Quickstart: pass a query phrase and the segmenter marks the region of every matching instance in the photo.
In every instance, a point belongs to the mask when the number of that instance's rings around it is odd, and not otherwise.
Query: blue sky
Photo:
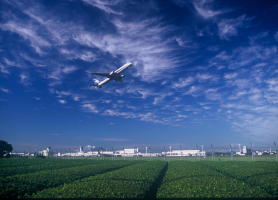
[[[22,150],[38,149],[47,145],[57,148],[70,148],[81,145],[124,146],[181,146],[185,148],[200,144],[207,146],[211,144],[264,143],[272,144],[278,137],[278,22],[278,2],[269,0],[224,1],[202,0],[183,1],[179,0],[167,1],[127,1],[123,0],[103,1],[99,0],[23,1],[2,0],[1,4],[0,33],[0,137],[14,145],[15,149]],[[133,62],[133,67],[125,72],[126,76],[123,83],[111,82],[100,89],[89,87],[89,80],[93,78],[88,72],[109,72],[127,62]]]

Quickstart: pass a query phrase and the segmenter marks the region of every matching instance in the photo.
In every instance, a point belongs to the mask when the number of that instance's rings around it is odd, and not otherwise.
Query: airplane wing
[[[98,88],[102,87],[102,86],[110,81],[110,78],[107,78],[98,83],[97,87],[100,87]]]
[[[114,71],[116,73],[120,73],[129,68],[132,64],[133,63],[127,63],[125,64],[119,68]]]
[[[102,76],[107,77],[109,76],[109,73],[99,73],[91,72],[91,74]]]

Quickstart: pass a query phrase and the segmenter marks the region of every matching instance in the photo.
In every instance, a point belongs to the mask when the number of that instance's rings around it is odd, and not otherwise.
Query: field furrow
[[[240,198],[265,197],[269,197],[271,196],[259,187],[252,187],[244,182],[238,180],[224,175],[202,164],[204,162],[201,162],[171,161],[173,162],[169,162],[168,170],[161,186],[158,191],[157,196],[159,198]]]
[[[272,196],[278,197],[278,164],[274,162],[265,162],[262,161],[258,162],[219,162],[221,163],[209,162],[205,163],[206,165],[207,166],[227,176],[234,178],[247,184],[248,185],[255,187],[259,187],[263,190],[268,193]]]
[[[37,172],[43,170],[53,170],[58,169],[71,167],[80,166],[84,165],[101,163],[103,161],[99,160],[80,159],[74,160],[65,160],[59,159],[55,160],[49,159],[48,159],[37,160],[39,164],[33,164],[35,163],[25,166],[21,166],[19,162],[17,166],[7,167],[2,167],[0,171],[0,176],[2,177],[15,175],[22,174],[32,173]]]
[[[55,187],[61,185],[65,183],[69,183],[75,180],[105,172],[125,166],[132,164],[132,161],[103,161],[103,163],[72,167],[63,169],[49,170],[41,171],[33,173],[18,175],[6,177],[0,179],[0,197],[11,198],[19,198],[25,195],[35,193],[33,192],[39,191],[46,188]]]
[[[154,191],[158,180],[161,173],[166,165],[166,162],[160,161],[151,161],[133,165],[103,174],[78,180],[74,182],[58,187],[45,190],[39,192],[31,197],[40,198],[144,198],[153,196],[152,191]]]

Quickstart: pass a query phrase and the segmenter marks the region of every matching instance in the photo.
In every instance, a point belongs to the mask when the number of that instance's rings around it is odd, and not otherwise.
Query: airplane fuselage
[[[91,72],[92,74],[107,77],[104,80],[100,81],[96,79],[93,79],[94,83],[93,81],[92,86],[94,86],[98,88],[101,88],[103,85],[112,80],[119,82],[122,82],[124,75],[122,74],[121,73],[127,69],[131,66],[132,66],[132,63],[128,62],[130,63],[127,63],[115,70],[109,73],[105,73]]]
[[[117,73],[116,74],[113,70],[112,73],[111,71],[107,77],[111,79],[112,80],[114,80],[120,82],[123,80],[124,75]]]

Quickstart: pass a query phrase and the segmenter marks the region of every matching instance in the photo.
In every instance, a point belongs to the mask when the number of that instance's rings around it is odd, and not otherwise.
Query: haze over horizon
[[[0,4],[1,17],[0,24],[0,138],[12,144],[16,150],[32,150],[48,146],[56,148],[71,148],[82,145],[111,146],[159,146],[176,145],[193,146],[197,144],[209,145],[238,144],[273,144],[278,138],[278,2],[273,0],[263,1],[257,0],[235,1],[194,0],[190,1],[175,0],[171,1],[79,0],[49,0],[31,1],[2,0]],[[91,76],[88,72],[109,72],[126,63],[131,61],[134,65],[125,72],[125,77],[123,83],[111,82],[99,89],[89,87],[91,79],[100,77]]]

